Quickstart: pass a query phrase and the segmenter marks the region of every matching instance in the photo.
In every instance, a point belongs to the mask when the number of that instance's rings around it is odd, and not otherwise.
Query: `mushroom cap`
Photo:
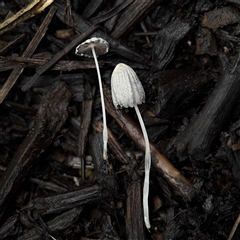
[[[111,88],[113,103],[116,108],[120,108],[124,107],[126,108],[130,107],[134,107],[134,106],[142,103],[145,102],[145,93],[142,85],[137,75],[133,69],[127,65],[122,63],[119,63],[115,68],[112,74],[111,79]]]
[[[96,53],[97,57],[104,54],[108,52],[109,48],[109,43],[103,39],[101,38],[93,37],[89,39],[88,39],[82,43],[77,46],[75,52],[76,56],[77,55],[83,56],[91,58],[93,57],[92,50],[93,47]]]

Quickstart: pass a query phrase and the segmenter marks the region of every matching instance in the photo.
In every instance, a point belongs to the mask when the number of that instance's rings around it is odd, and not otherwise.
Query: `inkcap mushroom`
[[[100,93],[102,109],[103,121],[103,157],[106,161],[107,157],[107,148],[108,136],[107,129],[106,116],[104,98],[102,84],[99,66],[98,62],[97,57],[104,54],[108,52],[109,48],[109,46],[108,42],[101,38],[98,38],[94,37],[92,38],[87,40],[80,44],[76,47],[75,54],[78,55],[86,57],[93,57],[95,62],[98,77]]]
[[[145,225],[148,229],[150,228],[149,213],[148,205],[149,185],[149,178],[151,163],[151,158],[150,147],[147,132],[142,118],[139,109],[137,105],[145,102],[145,93],[142,85],[137,75],[133,69],[127,65],[120,62],[115,68],[112,74],[111,79],[111,88],[113,103],[116,108],[123,108],[134,107],[142,130],[145,142],[145,175],[143,191],[143,208]]]

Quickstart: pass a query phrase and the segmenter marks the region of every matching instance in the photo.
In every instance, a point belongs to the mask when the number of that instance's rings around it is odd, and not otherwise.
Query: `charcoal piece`
[[[55,64],[64,56],[73,49],[76,45],[80,43],[84,40],[90,35],[96,31],[98,27],[97,26],[93,26],[89,28],[88,27],[87,31],[77,36],[60,51],[54,55],[51,59],[39,68],[36,71],[36,72],[29,82],[25,83],[22,87],[22,91],[24,91],[28,90],[39,77],[41,75],[51,68]]]
[[[218,54],[218,50],[215,37],[213,33],[210,29],[206,28],[201,28],[201,26],[196,34],[196,49],[195,54],[198,55],[208,54],[212,56],[216,55]]]
[[[13,237],[16,233],[17,235],[18,229],[19,231],[18,222],[18,217],[15,215],[7,219],[4,223],[0,228],[0,239],[6,239],[12,236],[13,234]]]
[[[234,178],[237,182],[238,186],[240,186],[240,160],[239,162],[240,156],[240,148],[236,149],[234,148],[238,142],[237,141],[237,137],[235,131],[231,131],[228,138],[225,138],[223,133],[221,139],[225,152],[226,155],[229,161],[231,166],[232,172]]]
[[[57,213],[71,209],[75,207],[78,207],[88,203],[96,202],[98,200],[104,197],[106,197],[106,195],[102,194],[101,188],[99,186],[95,185],[93,186],[87,187],[80,189],[59,194],[43,197],[39,197],[35,198],[33,202],[34,206],[42,216],[43,215],[54,213]]]
[[[61,74],[61,76],[54,77],[54,78],[50,75],[39,76],[39,78],[34,82],[32,86],[36,92],[46,91],[46,88],[48,88],[55,82],[60,80],[66,82],[74,95],[73,100],[77,102],[82,102],[84,99],[84,79],[83,74],[79,73],[70,73],[68,74]],[[30,77],[25,77],[21,84],[19,85],[21,86],[27,82],[32,78]]]
[[[201,0],[196,2],[195,11],[198,12],[203,12],[210,11],[214,6],[214,4],[210,1],[212,0]]]
[[[154,27],[156,29],[162,29],[170,22],[173,17],[175,13],[175,12],[174,8],[169,8],[166,6],[157,6],[151,15],[151,19],[152,27]]]
[[[113,194],[116,194],[118,187],[116,182],[114,178],[114,174],[110,167],[110,166],[106,160],[103,160],[102,154],[103,144],[102,137],[102,133],[98,133],[90,137],[90,147],[93,161],[98,183],[105,189]]]
[[[239,10],[235,7],[231,6],[224,6],[226,7],[217,8],[204,14],[203,18],[201,23],[203,27],[206,27],[211,29],[215,29],[223,27],[227,25],[236,23],[240,21],[240,14]]]
[[[195,22],[195,20],[182,20],[178,18],[177,18],[164,27],[163,29],[158,32],[155,40],[153,52],[155,58],[153,66],[154,66],[154,70],[160,70],[165,69],[174,56],[175,50],[176,47],[179,42],[190,30],[193,26]]]
[[[30,178],[31,181],[37,184],[38,184],[39,187],[45,189],[59,193],[61,192],[65,192],[67,189],[67,188],[60,186],[59,185],[54,183],[55,182],[48,181],[44,181],[40,179],[34,178]]]
[[[226,2],[229,2],[237,5],[240,6],[240,0],[226,0]]]
[[[87,5],[84,9],[82,15],[86,18],[88,19],[89,18],[95,13],[105,4],[106,0],[90,0]]]
[[[232,44],[232,45],[235,49],[235,45],[236,43],[239,44],[240,42],[238,37],[232,35],[227,31],[221,29],[217,29],[215,32],[216,37],[224,41],[225,42],[229,43],[227,44]]]
[[[91,99],[87,99],[82,103],[81,118],[82,120],[79,127],[78,144],[78,156],[80,157],[81,161],[81,170],[82,182],[85,178],[85,159],[84,157],[86,145],[88,137],[88,133],[89,131],[90,125],[92,118],[92,110],[93,100]]]
[[[184,196],[189,197],[192,190],[192,185],[190,181],[177,169],[173,166],[171,162],[160,152],[156,145],[151,142],[150,143],[151,155],[152,159],[152,163],[155,168],[161,175],[165,177],[169,184],[172,186]],[[107,112],[111,115],[131,139],[138,145],[141,150],[145,149],[145,142],[140,128],[129,115],[125,113],[121,110],[117,109],[113,106],[111,96],[109,90],[105,89],[104,93],[105,98],[106,108]]]
[[[129,48],[125,46],[118,41],[114,39],[100,30],[99,30],[94,33],[94,37],[99,37],[105,39],[110,45],[111,52],[114,52],[118,54],[124,58],[134,61],[143,63],[146,59],[142,56]],[[77,31],[82,32],[83,32],[87,30],[91,27],[92,27],[91,23],[86,20],[76,13],[72,11],[73,19],[74,17],[74,22],[77,24],[72,27]],[[52,4],[55,5],[58,9],[57,13],[56,14],[60,20],[67,24],[69,23],[65,17],[65,8],[61,5],[55,2]]]
[[[146,238],[144,230],[144,223],[142,207],[142,190],[141,181],[139,180],[135,180],[128,186],[127,190],[126,209],[126,225],[127,239],[132,239],[145,240]],[[138,229],[137,231],[135,230]]]
[[[30,239],[39,240],[43,239],[43,236],[49,235],[49,239],[51,234],[56,234],[54,233],[62,232],[67,229],[71,227],[78,219],[80,214],[81,214],[82,208],[74,208],[70,210],[63,213],[58,216],[47,222],[46,223],[47,229],[49,230],[49,234],[47,234],[45,229],[41,229],[41,227],[36,228],[33,228],[26,232],[22,235],[17,238],[19,240],[23,240]]]
[[[68,116],[67,108],[72,95],[65,83],[61,82],[55,83],[44,96],[42,100],[42,103],[36,115],[35,123],[33,127],[20,146],[10,162],[0,181],[0,216],[2,217],[10,202],[13,198],[20,186],[32,165],[37,158],[46,147],[50,145],[54,137],[60,130],[62,126],[65,122]]]
[[[110,34],[115,38],[119,38],[125,35],[130,31],[132,30],[134,26],[142,20],[157,4],[157,0],[148,1],[142,0],[136,0],[128,7],[127,7],[118,20],[118,21],[112,33]]]
[[[115,24],[114,24],[117,20],[119,16],[119,12],[120,13],[130,4],[135,0],[128,0],[123,2],[122,0],[116,0],[115,2],[111,2],[110,5],[110,10],[99,15],[99,16],[90,19],[93,24],[99,24],[103,22],[106,22],[110,21],[113,28]],[[106,28],[106,24],[104,24],[105,26]],[[109,30],[110,32],[110,29]]]
[[[161,136],[165,133],[168,128],[168,125],[153,125],[155,126],[151,126],[147,128],[147,131],[149,139],[153,142],[156,142],[160,140]]]
[[[231,112],[239,99],[240,89],[240,83],[239,78],[240,70],[239,57],[237,56],[230,63],[227,68],[222,75],[202,110],[198,115],[188,126],[184,131],[180,133],[175,140],[175,143],[171,142],[168,148],[171,149],[172,147],[176,149],[179,157],[188,153],[192,159],[196,161],[201,160],[209,153],[211,144],[216,137],[220,132],[222,128],[228,119]]]
[[[152,108],[153,112],[158,116],[164,118],[168,118],[175,115],[190,105],[194,98],[195,98],[201,93],[201,89],[209,80],[209,76],[207,76],[207,72],[199,71],[198,72],[192,69],[180,69],[178,70],[173,70],[159,71],[149,76],[147,80],[147,84],[151,89],[149,96],[147,94],[147,99],[155,103]]]
[[[116,0],[113,4],[113,8],[109,11],[102,15],[93,19],[91,19],[91,22],[96,24],[105,21],[104,26],[108,31],[108,32],[112,31],[119,17],[119,16],[123,9],[127,7],[127,6],[133,2],[133,0],[121,1],[123,0]]]

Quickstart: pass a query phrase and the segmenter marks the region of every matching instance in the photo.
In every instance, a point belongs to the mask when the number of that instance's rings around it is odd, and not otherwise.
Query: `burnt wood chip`
[[[102,133],[98,133],[90,137],[90,148],[94,165],[95,172],[97,177],[97,180],[100,186],[107,192],[109,192],[113,195],[117,193],[118,187],[114,177],[114,172],[113,172],[111,167],[106,160],[103,160],[102,153],[103,146]]]
[[[235,4],[239,6],[240,6],[240,0],[226,0],[226,2],[234,3]]]
[[[106,2],[106,0],[92,0],[88,1],[88,2],[86,6],[83,10],[83,11],[82,15],[86,18],[88,19],[89,18],[96,12],[99,10],[97,9],[103,8],[103,7]]]
[[[152,90],[147,98],[149,102],[152,101],[155,103],[152,107],[152,109],[157,116],[164,118],[168,118],[173,116],[185,109],[190,105],[195,98],[201,94],[201,90],[206,83],[211,79],[207,72],[201,71],[196,71],[193,69],[188,68],[186,69],[177,69],[161,71],[149,75],[146,82],[147,82],[148,88]]]
[[[179,192],[185,197],[190,197],[189,193],[192,191],[192,185],[190,181],[177,169],[173,165],[158,149],[151,141],[150,143],[151,154],[152,160],[152,164],[156,169],[167,181],[171,186]],[[111,94],[109,90],[105,88],[104,94],[105,98],[106,110],[110,114],[126,133],[140,148],[140,149],[145,150],[145,142],[143,137],[142,132],[139,127],[130,116],[122,111],[115,108],[112,103]]]
[[[0,181],[0,212],[2,216],[7,206],[12,199],[19,188],[24,179],[27,174],[29,169],[37,158],[41,153],[52,141],[54,137],[60,130],[62,126],[65,122],[68,116],[67,108],[72,95],[65,83],[61,82],[55,83],[43,97],[41,106],[39,107],[33,127],[22,143],[19,147],[13,158],[10,162]]]
[[[71,42],[64,47],[61,51],[54,55],[55,56],[51,59],[45,64],[38,69],[35,74],[31,79],[30,81],[26,83],[22,86],[22,90],[24,91],[28,90],[39,77],[39,76],[45,72],[49,69],[56,63],[64,56],[80,43],[84,40],[90,35],[94,32],[95,32],[98,27],[96,26],[91,26],[87,31],[74,38]]]
[[[213,55],[211,56],[217,55],[218,51],[217,44],[215,37],[212,30],[207,28],[203,28],[201,26],[196,34],[196,49],[195,54],[198,55],[208,54]]]
[[[148,1],[144,0],[135,0],[130,6],[125,9],[118,21],[116,26],[111,34],[114,38],[119,38],[125,35],[130,31],[132,30],[135,25],[141,21],[158,2],[157,0]]]
[[[218,81],[218,82],[208,100],[203,108],[196,118],[191,122],[184,132],[180,133],[175,140],[175,145],[172,141],[167,148],[171,149],[173,147],[176,149],[179,156],[184,155],[187,153],[191,156],[196,160],[202,160],[209,152],[211,144],[221,131],[236,103],[239,99],[240,89],[240,84],[239,77],[240,71],[239,56],[237,56],[230,64]]]
[[[74,208],[72,209],[67,211],[59,215],[46,223],[46,229],[41,226],[35,227],[26,232],[22,235],[18,237],[18,240],[35,239],[43,239],[43,237],[50,237],[51,234],[55,234],[56,232],[63,231],[67,229],[73,225],[78,219],[82,211],[82,208]]]
[[[21,63],[22,67],[27,68],[36,68],[41,67],[47,63],[48,63],[49,59],[45,58],[44,59],[44,55],[43,58],[33,58],[13,57],[7,58],[1,57],[0,60],[0,72],[11,70],[15,68],[17,64]],[[57,71],[63,71],[61,72],[70,71],[84,69],[96,69],[94,61],[81,61],[81,65],[78,61],[66,61],[62,60],[57,63],[52,67],[51,66],[50,70]],[[99,61],[99,66],[102,67],[106,64],[102,61]]]
[[[238,137],[234,130],[229,132],[231,133],[226,133],[226,132],[221,135],[221,141],[224,149],[225,149],[227,157],[231,165],[232,172],[233,176],[237,182],[238,186],[240,186],[240,173],[239,175],[240,169],[240,161],[239,163],[240,155],[240,146],[238,142],[237,141]],[[234,147],[236,147],[237,146],[236,150]],[[224,137],[227,136],[229,137]]]
[[[178,18],[171,22],[164,28],[158,32],[154,43],[154,47],[153,51],[155,57],[154,64],[154,70],[161,70],[166,68],[169,63],[173,58],[175,53],[175,49],[180,40],[189,32],[194,25],[196,21],[192,19],[184,20]]]
[[[215,9],[204,14],[202,21],[202,26],[205,27],[212,29],[215,29],[223,27],[227,25],[236,23],[240,21],[240,15],[239,11],[236,7],[230,6],[225,6],[227,7],[215,8]]]
[[[116,4],[116,6],[115,6],[110,10],[102,15],[92,18],[91,17],[91,22],[95,24],[99,24],[105,21],[114,17],[114,18],[118,16],[117,14],[120,12],[130,4],[134,1],[132,0],[126,0],[128,1],[121,2],[121,3],[117,5],[116,3],[118,3],[119,2],[114,3]]]
[[[107,41],[110,45],[111,52],[115,52],[116,53],[122,57],[130,60],[135,62],[144,63],[144,61],[147,65],[146,59],[141,55],[130,49],[129,47],[125,46],[118,41],[107,34],[100,30],[99,30],[95,32],[94,37],[98,37],[102,38]],[[80,32],[83,32],[87,30],[92,27],[92,24],[88,21],[73,11],[72,10],[72,15],[76,24],[72,27],[76,30]],[[66,18],[65,17],[65,8],[61,5],[55,2],[52,5],[57,6],[58,10],[56,14],[59,19],[66,24],[68,24],[68,22]]]
[[[86,180],[85,179],[85,166],[84,155],[87,141],[88,137],[89,127],[90,129],[90,124],[92,120],[92,110],[93,100],[91,99],[86,99],[82,104],[81,118],[82,120],[79,127],[78,144],[78,155],[81,159],[81,173],[82,181]]]
[[[144,223],[142,207],[142,189],[141,180],[135,180],[129,185],[126,191],[127,196],[126,203],[126,225],[127,239],[132,239],[145,240],[146,238],[144,228]],[[138,231],[135,230],[138,229]]]
[[[73,208],[76,207],[82,206],[82,205],[95,202],[95,201],[103,198],[107,195],[102,193],[102,188],[97,185],[93,186],[87,187],[80,189],[72,191],[69,191],[65,193],[58,194],[45,197],[41,197],[35,198],[33,202],[35,210],[36,209],[42,215],[44,215],[54,213],[59,213]]]
[[[0,239],[6,239],[7,237],[11,237],[13,234],[13,236],[17,234],[18,229],[17,225],[18,221],[18,216],[16,215],[11,216],[13,217],[8,218],[5,222],[0,228]]]

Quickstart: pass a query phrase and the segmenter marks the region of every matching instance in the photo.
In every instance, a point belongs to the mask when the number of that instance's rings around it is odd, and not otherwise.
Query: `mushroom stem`
[[[101,78],[99,66],[96,54],[94,47],[91,47],[92,52],[96,67],[97,71],[98,78],[99,84],[100,93],[102,109],[103,119],[103,158],[106,160],[108,158],[107,153],[107,149],[108,135],[107,131],[106,116],[105,107],[103,91]]]
[[[143,134],[145,142],[145,174],[143,190],[143,205],[144,219],[145,225],[147,229],[150,229],[151,225],[150,226],[149,215],[148,201],[149,189],[149,179],[151,163],[151,157],[149,141],[146,129],[142,118],[138,107],[137,105],[134,105],[135,110],[140,123],[140,124]]]

